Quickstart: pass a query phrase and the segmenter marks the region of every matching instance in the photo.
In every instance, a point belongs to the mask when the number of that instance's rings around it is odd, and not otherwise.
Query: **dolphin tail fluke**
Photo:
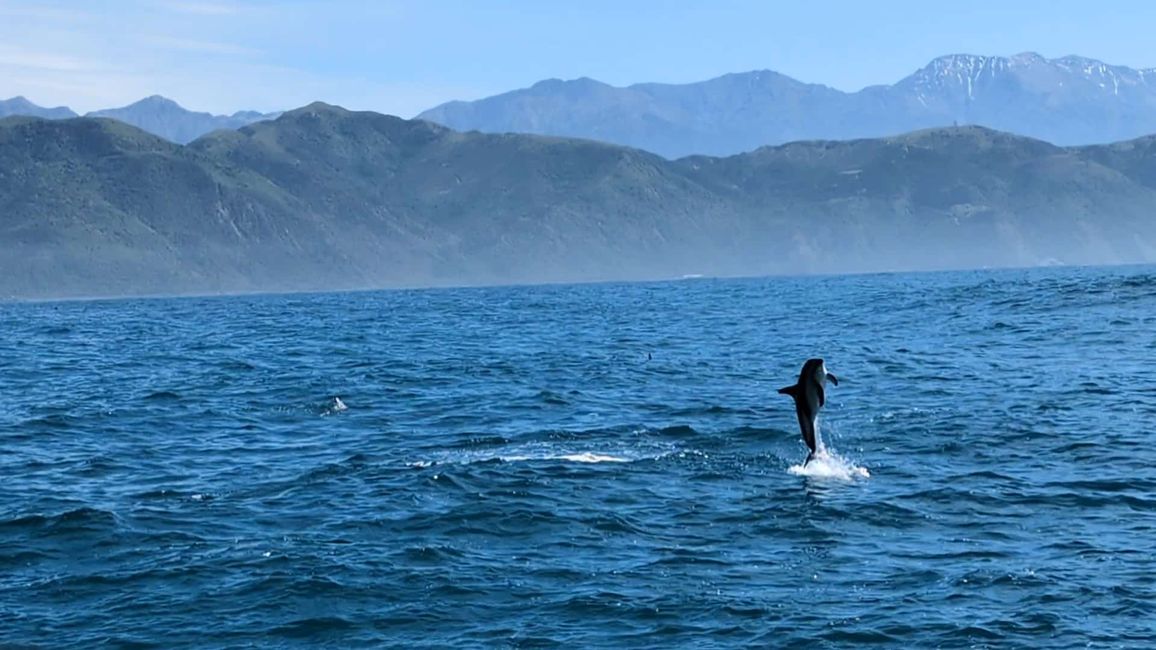
[[[782,394],[789,395],[793,397],[799,397],[799,387],[797,384],[778,389],[777,393]]]
[[[806,458],[803,464],[803,467],[806,467],[809,462],[813,459],[815,455],[815,451],[811,451]]]

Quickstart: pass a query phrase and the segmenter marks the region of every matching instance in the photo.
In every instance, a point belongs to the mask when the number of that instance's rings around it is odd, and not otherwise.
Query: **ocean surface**
[[[0,647],[668,647],[1151,648],[1156,639],[1156,267],[729,280],[271,296],[0,304]],[[841,384],[829,387],[820,427],[832,457],[808,466],[790,399],[774,391],[794,382],[805,358],[822,356]]]

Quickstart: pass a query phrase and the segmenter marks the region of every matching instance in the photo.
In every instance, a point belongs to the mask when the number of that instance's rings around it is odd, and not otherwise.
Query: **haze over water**
[[[1151,443],[1156,405],[1156,269],[1132,267],[391,292],[0,305],[0,643],[82,648],[100,645],[179,646],[714,646],[837,647],[867,643],[914,647],[1149,647],[1156,636],[1156,454]],[[805,457],[790,401],[774,390],[795,381],[803,359],[822,355],[841,383],[828,389],[822,429],[829,449],[871,476],[802,477],[788,471]]]

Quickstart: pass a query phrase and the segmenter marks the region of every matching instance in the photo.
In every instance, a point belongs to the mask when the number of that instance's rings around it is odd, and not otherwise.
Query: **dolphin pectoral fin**
[[[833,385],[838,386],[839,382],[838,378],[833,374],[828,372],[826,376],[828,380],[832,382]]]
[[[798,389],[798,385],[791,385],[778,389],[777,393],[782,394],[789,395],[796,398],[799,394]]]
[[[825,391],[823,385],[817,385],[817,391],[818,403],[820,408],[825,405]]]

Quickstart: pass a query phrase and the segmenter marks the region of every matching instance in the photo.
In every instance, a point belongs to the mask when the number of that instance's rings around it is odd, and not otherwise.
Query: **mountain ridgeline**
[[[205,112],[190,111],[171,100],[155,94],[122,108],[101,110],[88,113],[87,117],[104,117],[116,119],[171,141],[184,144],[215,130],[236,129],[254,122],[275,118],[278,114],[264,114],[253,111],[239,111],[230,115],[215,115]]]
[[[18,96],[5,100],[0,100],[0,118],[12,116],[33,116],[48,119],[65,119],[77,117],[77,114],[67,107],[57,107],[51,108],[43,107],[33,103],[23,96]]]
[[[85,117],[105,117],[115,119],[171,141],[184,144],[215,130],[239,128],[251,123],[275,118],[279,113],[264,114],[253,111],[239,111],[230,115],[216,115],[188,110],[171,100],[157,94],[123,107],[89,112]],[[22,96],[0,101],[0,117],[15,116],[30,116],[51,119],[66,119],[78,116],[68,107],[47,108],[36,105]]]
[[[885,139],[798,142],[726,158],[690,157],[673,162],[639,150],[589,141],[526,135],[461,133],[427,122],[314,104],[234,131],[217,131],[183,147],[114,120],[87,118],[56,121],[15,116],[0,123],[0,297],[37,297],[346,289],[380,287],[660,279],[696,274],[708,276],[856,272],[1071,263],[1156,262],[1156,138],[1145,138],[1111,145],[1067,148],[977,127],[935,129]]]
[[[804,83],[772,71],[739,73],[691,84],[644,83],[618,88],[590,79],[544,81],[527,88],[471,102],[449,102],[417,116],[459,130],[530,133],[595,139],[639,148],[672,158],[695,154],[728,155],[797,140],[881,137],[928,128],[973,124],[1066,145],[1105,143],[1156,133],[1156,69],[1138,70],[1076,56],[1048,59],[1032,52],[1009,57],[954,55],[941,57],[893,85],[872,86],[850,93],[815,84]]]

